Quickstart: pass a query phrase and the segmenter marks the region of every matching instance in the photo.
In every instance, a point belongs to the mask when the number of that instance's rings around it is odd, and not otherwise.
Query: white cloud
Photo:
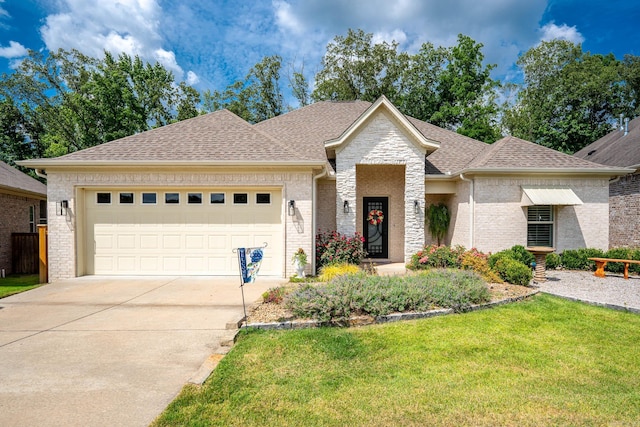
[[[0,17],[9,17],[9,15],[7,11],[1,6],[4,1],[5,0],[0,0]]]
[[[276,22],[278,26],[282,28],[290,31],[296,34],[300,34],[304,31],[304,26],[300,22],[291,12],[291,5],[283,0],[274,0],[272,4],[275,11]]]
[[[184,72],[177,62],[174,52],[167,50],[163,47],[163,39],[160,33],[160,23],[162,19],[162,11],[157,0],[129,0],[88,2],[84,0],[61,0],[58,4],[58,12],[48,15],[40,32],[48,50],[67,49],[76,49],[90,56],[101,57],[105,49],[115,54],[124,53],[133,56],[137,55],[149,62],[157,61],[171,71],[178,80],[183,78]]]
[[[28,53],[27,49],[23,45],[19,43],[14,41],[10,41],[8,47],[4,47],[0,46],[0,57],[11,59],[12,58],[17,58],[26,56]]]
[[[386,42],[390,44],[395,41],[401,45],[405,45],[407,41],[407,35],[401,29],[397,29],[390,32],[378,32],[374,33],[372,38],[372,42],[376,44]]]
[[[559,26],[552,22],[551,22],[541,27],[540,32],[542,33],[541,40],[546,41],[557,39],[566,40],[578,44],[584,42],[584,38],[581,33],[577,30],[576,26],[570,26],[563,24]]]
[[[188,71],[187,73],[186,84],[192,86],[200,82],[200,80],[197,74],[192,71]]]

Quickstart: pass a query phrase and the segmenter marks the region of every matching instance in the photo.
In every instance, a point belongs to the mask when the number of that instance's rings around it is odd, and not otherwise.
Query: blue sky
[[[230,83],[245,76],[251,66],[267,55],[279,54],[285,61],[285,70],[292,65],[299,69],[303,64],[305,73],[311,79],[318,70],[328,42],[336,36],[345,34],[348,28],[359,28],[374,34],[375,40],[398,41],[403,49],[413,53],[424,41],[445,46],[455,44],[458,33],[463,33],[484,44],[485,61],[498,65],[493,76],[504,80],[518,80],[514,65],[519,55],[544,39],[561,38],[582,43],[585,50],[595,53],[614,53],[619,59],[626,53],[640,56],[640,37],[637,31],[640,20],[640,4],[635,0],[613,0],[606,2],[595,0],[252,0],[220,1],[193,0],[0,0],[0,72],[11,72],[25,55],[27,50],[77,49],[86,54],[97,57],[105,50],[138,55],[150,62],[158,61],[173,72],[177,80],[185,80],[198,89],[223,89]],[[282,83],[286,91],[286,77]]]

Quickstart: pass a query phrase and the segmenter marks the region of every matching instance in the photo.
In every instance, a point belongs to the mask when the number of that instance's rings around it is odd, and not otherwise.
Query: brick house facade
[[[232,248],[266,242],[269,260],[264,273],[287,277],[294,273],[290,258],[300,248],[308,255],[307,273],[314,272],[316,232],[336,230],[345,234],[362,233],[370,259],[377,262],[405,262],[431,238],[425,227],[425,208],[432,203],[446,203],[453,218],[445,242],[492,252],[529,241],[531,206],[546,206],[553,217],[542,225],[557,250],[587,246],[606,247],[608,239],[608,179],[627,173],[626,169],[607,167],[572,157],[510,136],[490,145],[404,115],[383,96],[375,102],[319,102],[251,126],[225,109],[56,158],[20,162],[47,174],[50,221],[50,280],[89,274],[230,274],[233,270]],[[52,215],[61,201],[70,203],[65,215]]]

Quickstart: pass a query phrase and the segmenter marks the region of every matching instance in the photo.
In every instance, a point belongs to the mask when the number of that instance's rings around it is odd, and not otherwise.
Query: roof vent
[[[593,154],[598,150],[596,149],[592,150],[587,153],[587,156],[591,156]]]
[[[625,136],[629,133],[628,128],[629,119],[628,117],[624,119],[624,134]]]
[[[624,129],[623,121],[624,117],[624,115],[622,112],[619,116],[619,131],[623,131]]]

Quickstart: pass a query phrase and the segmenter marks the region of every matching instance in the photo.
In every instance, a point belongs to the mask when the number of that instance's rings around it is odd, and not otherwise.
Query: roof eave
[[[626,168],[608,168],[604,167],[602,168],[521,168],[470,168],[459,171],[454,174],[458,176],[462,174],[469,175],[469,174],[478,175],[507,174],[512,175],[521,174],[544,175],[586,175],[615,176],[627,175],[634,172],[634,169]]]
[[[229,161],[213,161],[209,160],[187,161],[163,160],[115,160],[111,161],[103,160],[68,160],[46,159],[35,159],[15,162],[22,166],[35,169],[78,167],[167,167],[194,166],[208,167],[225,166],[229,167],[240,166],[286,166],[290,167],[295,166],[309,166],[313,167],[324,166],[327,160],[307,160],[285,161],[281,160],[273,161],[237,161],[233,160]]]

